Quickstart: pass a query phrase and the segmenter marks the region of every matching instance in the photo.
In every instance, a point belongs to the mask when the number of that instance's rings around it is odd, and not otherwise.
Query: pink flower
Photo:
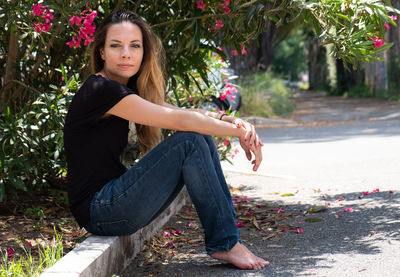
[[[223,8],[225,8],[229,6],[230,4],[230,0],[225,0],[223,4],[222,3]]]
[[[390,193],[390,194],[394,192],[391,190],[390,189],[388,193]]]
[[[282,213],[285,211],[281,208],[277,208],[279,209],[275,209],[273,210],[278,213]]]
[[[171,237],[171,233],[170,233],[166,231],[163,232],[163,233],[165,237]]]
[[[352,207],[348,207],[344,209],[344,212],[352,212],[353,210],[353,208]]]
[[[182,235],[182,231],[178,229],[177,229],[174,231],[176,235]]]
[[[236,224],[238,228],[244,227],[243,226],[243,222],[237,222]]]
[[[38,5],[33,4],[32,6],[33,12],[34,15],[38,16],[42,16],[43,13],[45,9],[43,7],[42,9],[42,4],[36,4]]]
[[[206,5],[203,1],[204,0],[199,0],[201,1],[197,1],[197,9],[204,10],[204,9]]]
[[[42,30],[46,32],[48,32],[50,30],[51,26],[51,24],[49,23],[45,24],[42,25]]]
[[[47,10],[46,14],[44,18],[45,18],[45,22],[48,23],[50,23],[54,18],[53,13],[52,15],[51,11]]]
[[[220,100],[223,101],[227,98],[228,95],[227,94],[223,94],[222,96],[221,94]]]
[[[224,24],[222,23],[222,19],[220,19],[216,22],[215,27],[216,30],[223,28],[221,27],[224,27]]]
[[[174,242],[172,241],[167,242],[164,246],[164,247],[169,248],[175,248]]]
[[[94,41],[94,38],[92,37],[87,37],[84,42],[84,46],[86,46],[90,44],[90,43]]]
[[[15,249],[11,247],[11,249],[10,247],[7,251],[7,257],[10,259],[14,257],[14,253]]]
[[[80,43],[81,39],[80,38],[78,39],[73,38],[71,41],[66,43],[70,48],[77,47],[75,48],[79,48],[80,47]]]
[[[390,16],[391,20],[396,21],[397,21],[398,18],[397,15],[393,15],[395,16]]]
[[[226,141],[225,139],[224,146],[228,146],[230,144],[230,140],[227,139]]]
[[[74,16],[70,18],[69,22],[72,27],[74,25],[79,26],[81,23],[82,19],[83,18],[78,16]]]
[[[246,55],[247,53],[247,52],[244,46],[242,44],[241,46],[241,53],[242,55]]]
[[[302,233],[304,233],[304,230],[300,228],[295,228],[294,231],[299,234]]]
[[[231,50],[231,54],[235,56],[238,56],[238,52],[235,50]]]
[[[384,27],[386,31],[390,29],[390,26],[386,23],[384,23]]]
[[[375,36],[374,37],[373,39],[375,48],[379,48],[384,45],[385,42],[380,38]]]
[[[226,7],[224,9],[224,13],[227,14],[230,12],[230,8]]]
[[[234,100],[236,99],[236,96],[230,96],[232,97],[229,99]]]

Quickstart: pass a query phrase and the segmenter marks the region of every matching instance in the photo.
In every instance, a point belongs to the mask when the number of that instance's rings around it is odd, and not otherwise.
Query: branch
[[[38,76],[39,72],[38,70],[40,65],[41,65],[45,58],[44,56],[38,56],[37,60],[30,73],[26,79],[29,80],[34,80]],[[45,47],[44,53],[48,53],[48,52],[51,48],[53,45],[57,35],[59,35],[62,29],[62,24],[59,24],[52,34],[52,36]],[[14,97],[20,97],[24,88],[23,86],[19,86],[17,90],[16,91],[16,96]]]
[[[14,79],[15,72],[15,68],[17,61],[17,55],[19,47],[18,46],[18,34],[17,34],[13,32],[13,28],[14,27],[10,26],[10,33],[8,49],[7,56],[6,67],[4,79],[4,85],[2,89],[0,91],[0,103],[2,102],[6,103],[9,102],[11,93],[11,85],[10,80]]]

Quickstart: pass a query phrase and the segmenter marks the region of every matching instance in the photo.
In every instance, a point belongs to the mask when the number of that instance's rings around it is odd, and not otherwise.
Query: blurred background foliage
[[[291,91],[287,85],[299,81],[307,84],[310,89],[323,89],[333,94],[365,96],[381,95],[389,98],[398,97],[399,37],[393,16],[397,13],[388,0],[365,1],[347,0],[304,1],[298,0],[239,0],[235,1],[211,0],[190,1],[174,0],[159,1],[137,0],[102,0],[78,1],[57,0],[45,1],[21,0],[3,0],[0,5],[0,199],[21,189],[25,191],[62,187],[66,169],[62,136],[64,117],[73,94],[91,73],[89,59],[90,45],[71,48],[68,44],[78,33],[77,27],[70,24],[71,17],[97,12],[93,22],[96,26],[112,11],[123,8],[134,11],[145,18],[162,40],[165,50],[166,63],[167,97],[168,101],[179,106],[194,107],[200,106],[212,97],[219,98],[224,95],[228,80],[225,69],[233,69],[234,74],[239,76],[237,84],[242,84],[243,95],[251,95],[244,102],[242,113],[246,114],[246,106],[268,103],[258,109],[262,116],[289,115],[293,107],[290,101]],[[371,79],[365,63],[380,60],[384,63],[381,79]],[[34,13],[33,5],[41,4],[50,15],[45,19]],[[222,140],[219,145],[223,158],[227,158],[231,145]],[[51,24],[48,30],[38,31],[37,26],[42,23]],[[352,93],[351,86],[368,87]],[[378,63],[371,63],[372,67],[383,67]],[[251,93],[246,93],[246,85],[250,88]],[[377,48],[377,39],[382,40]],[[387,31],[386,25],[393,26]],[[262,73],[269,70],[275,73]],[[391,47],[390,52],[383,52]]]

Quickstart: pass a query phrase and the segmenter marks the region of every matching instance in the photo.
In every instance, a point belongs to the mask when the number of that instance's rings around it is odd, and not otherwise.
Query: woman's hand
[[[242,139],[243,139],[245,143],[247,143],[250,148],[251,148],[264,145],[259,138],[259,137],[256,132],[255,127],[251,124],[242,120],[243,119],[237,118],[233,121],[233,124],[238,128],[243,128],[246,132]]]
[[[249,148],[249,147],[241,138],[240,140],[240,144],[243,149],[245,152],[247,158],[253,165],[253,171],[257,171],[262,161],[262,146],[260,145],[256,147]],[[254,159],[255,160],[251,161],[252,158],[252,151],[254,155]]]
[[[259,138],[258,134],[257,134],[253,125],[238,118],[232,123],[238,128],[242,128],[244,131],[244,135],[239,138],[241,146],[245,152],[247,158],[250,162],[252,158],[252,152],[254,155],[254,159],[251,163],[253,164],[253,169],[255,172],[258,168],[262,160],[262,146],[264,145]]]

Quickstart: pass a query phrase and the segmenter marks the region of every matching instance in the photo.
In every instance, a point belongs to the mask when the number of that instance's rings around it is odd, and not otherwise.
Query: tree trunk
[[[6,64],[4,80],[3,87],[0,91],[0,112],[2,112],[3,107],[2,103],[9,105],[11,98],[11,93],[14,86],[12,80],[15,79],[15,69],[17,61],[18,53],[18,34],[14,33],[12,26],[10,29],[10,33]]]
[[[336,62],[336,82],[337,86],[335,92],[334,90],[333,94],[338,95],[342,95],[347,92],[353,87],[358,85],[362,85],[364,81],[365,73],[364,68],[363,70],[360,66],[356,69],[354,69],[350,63],[349,67],[351,68],[346,69],[343,62],[341,59],[337,59]]]
[[[28,85],[30,84],[30,80],[34,80],[39,74],[40,73],[39,69],[45,58],[44,56],[38,56],[36,62],[27,78],[23,81]],[[61,27],[63,27],[60,23],[54,31],[52,36],[49,40],[43,52],[48,53],[53,45],[56,38],[61,32],[63,28]],[[15,94],[14,99],[22,99],[22,92],[25,90],[26,86],[19,85],[16,90]]]
[[[250,73],[254,73],[260,71],[266,71],[273,61],[274,52],[276,45],[276,31],[277,31],[275,22],[269,20],[265,22],[266,32],[261,33],[258,37],[258,42],[259,46],[253,41],[247,49],[247,54],[242,56],[242,55],[235,56],[229,53],[229,59],[231,66],[237,74],[242,75],[246,75]]]
[[[388,61],[387,59],[388,67],[388,84],[389,96],[393,97],[398,98],[400,97],[400,42],[400,29],[397,27],[391,26],[388,32],[389,41],[395,44],[388,51]],[[392,2],[392,3],[395,8],[400,9],[400,0],[396,0]]]
[[[329,82],[328,80],[329,74],[326,54],[327,56],[326,48],[322,46],[319,46],[318,41],[314,38],[309,45],[308,58],[309,84],[309,90],[323,90],[329,88]]]

